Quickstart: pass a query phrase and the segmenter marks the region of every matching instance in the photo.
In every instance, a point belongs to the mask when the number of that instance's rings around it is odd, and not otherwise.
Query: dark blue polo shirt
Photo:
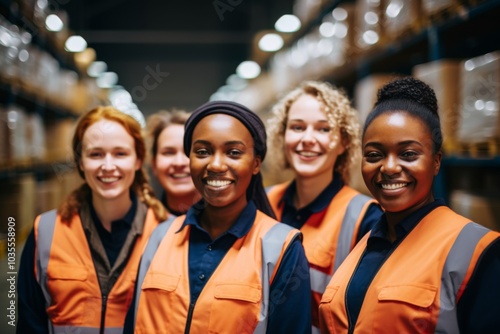
[[[130,197],[132,204],[130,208],[124,217],[118,220],[112,222],[110,232],[104,228],[95,211],[93,205],[89,205],[92,219],[107,255],[111,268],[113,266],[124,244],[133,222],[137,208],[137,196],[132,192],[130,192]],[[92,203],[91,197],[88,203]]]

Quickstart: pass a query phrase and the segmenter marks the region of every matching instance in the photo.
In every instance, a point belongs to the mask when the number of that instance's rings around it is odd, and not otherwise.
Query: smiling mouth
[[[206,184],[209,186],[213,187],[217,187],[218,188],[226,186],[232,183],[232,181],[226,180],[206,180]]]
[[[101,182],[106,183],[112,183],[117,181],[120,179],[117,177],[103,177],[99,178]]]
[[[381,183],[380,186],[382,189],[387,190],[394,190],[406,187],[409,184],[407,183]]]
[[[190,174],[188,173],[173,173],[175,174],[171,174],[171,177],[175,179],[179,179],[186,178],[190,177]]]
[[[296,153],[299,155],[305,157],[316,157],[320,155],[320,153],[305,151],[300,151]]]

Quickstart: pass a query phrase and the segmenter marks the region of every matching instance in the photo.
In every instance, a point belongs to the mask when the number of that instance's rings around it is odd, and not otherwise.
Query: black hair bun
[[[428,109],[434,114],[438,115],[438,105],[436,96],[433,89],[422,81],[412,77],[403,77],[395,80],[389,83],[379,90],[378,93],[376,105],[389,100],[410,100],[422,105]]]

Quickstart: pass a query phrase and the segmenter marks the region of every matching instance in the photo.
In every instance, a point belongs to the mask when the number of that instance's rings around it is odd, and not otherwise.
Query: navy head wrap
[[[192,143],[192,136],[195,128],[199,121],[205,117],[212,114],[225,114],[233,117],[240,121],[249,131],[254,141],[254,151],[256,156],[259,156],[263,162],[267,151],[266,138],[266,131],[265,126],[259,116],[246,107],[238,103],[230,101],[212,101],[204,104],[196,109],[190,116],[185,125],[185,132],[183,141],[185,154],[189,157]],[[247,190],[247,200],[253,200],[258,209],[274,219],[275,217],[274,213],[270,205],[263,185],[261,172],[253,176],[250,184]]]

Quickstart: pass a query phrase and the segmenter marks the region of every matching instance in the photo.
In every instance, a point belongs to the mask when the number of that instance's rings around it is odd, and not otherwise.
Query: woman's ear
[[[256,156],[256,159],[255,157],[254,162],[253,175],[257,175],[260,171],[260,166],[261,168],[262,161],[260,156]]]
[[[435,154],[434,161],[435,166],[434,175],[435,176],[439,173],[441,162],[442,157],[442,153],[440,150],[439,152]]]

